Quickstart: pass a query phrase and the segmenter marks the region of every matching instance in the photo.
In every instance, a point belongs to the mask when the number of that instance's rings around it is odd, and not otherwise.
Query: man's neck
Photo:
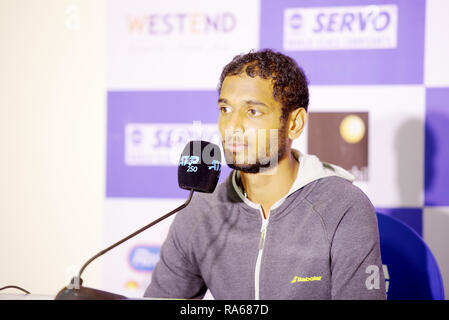
[[[287,194],[296,178],[299,164],[290,150],[285,157],[279,161],[276,167],[270,168],[264,172],[255,174],[240,172],[242,184],[249,200],[262,206],[264,217],[267,218],[271,208],[276,202]]]

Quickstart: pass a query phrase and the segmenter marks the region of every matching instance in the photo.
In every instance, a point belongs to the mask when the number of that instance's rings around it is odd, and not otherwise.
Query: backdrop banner
[[[449,2],[436,0],[278,0],[214,1],[206,0],[184,1],[108,0],[107,83],[107,158],[105,224],[105,245],[111,244],[183,203],[189,194],[177,184],[177,165],[182,148],[190,140],[200,138],[221,145],[217,124],[219,112],[217,86],[222,69],[235,55],[263,48],[271,48],[291,56],[302,67],[310,82],[309,121],[302,135],[293,145],[302,152],[315,154],[322,160],[342,166],[356,177],[355,183],[367,194],[378,211],[393,216],[405,223],[422,236],[433,252],[439,264],[449,297],[449,258],[447,254],[449,215],[449,74],[446,55],[440,53],[442,47],[449,56],[449,45],[440,44],[449,27],[449,20],[441,12],[449,12]],[[104,256],[104,289],[132,297],[142,296],[151,279],[151,273],[159,258],[160,247],[166,237],[172,217]],[[231,170],[224,164],[219,182],[224,182]],[[389,274],[389,289],[394,285],[394,276]],[[209,292],[205,298],[214,298]]]

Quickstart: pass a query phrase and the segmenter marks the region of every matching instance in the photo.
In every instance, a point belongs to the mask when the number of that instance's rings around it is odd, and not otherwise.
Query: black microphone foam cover
[[[221,170],[221,150],[217,145],[209,142],[196,140],[198,141],[190,141],[185,147],[181,155],[178,170],[178,183],[180,188],[188,190],[192,189],[199,192],[210,193],[214,191],[218,181]]]

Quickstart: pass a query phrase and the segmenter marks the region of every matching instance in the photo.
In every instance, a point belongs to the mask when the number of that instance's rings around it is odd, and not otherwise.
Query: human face
[[[259,173],[261,168],[266,168],[277,164],[278,160],[284,156],[286,147],[286,121],[281,121],[282,105],[273,98],[273,88],[271,79],[264,79],[257,76],[253,78],[244,73],[238,75],[228,76],[223,81],[218,102],[220,110],[220,114],[218,122],[227,163],[232,168],[250,173]]]

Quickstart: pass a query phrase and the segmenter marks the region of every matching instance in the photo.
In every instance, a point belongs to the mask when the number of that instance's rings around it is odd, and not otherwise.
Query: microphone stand
[[[186,207],[191,201],[194,192],[191,188],[189,196],[186,202],[177,208],[157,219],[123,239],[117,242],[105,249],[101,251],[87,261],[81,268],[77,277],[72,278],[70,284],[59,291],[54,300],[123,300],[128,299],[124,296],[108,292],[86,287],[82,287],[82,282],[81,275],[85,269],[92,261],[126,241],[137,235],[163,220]]]

